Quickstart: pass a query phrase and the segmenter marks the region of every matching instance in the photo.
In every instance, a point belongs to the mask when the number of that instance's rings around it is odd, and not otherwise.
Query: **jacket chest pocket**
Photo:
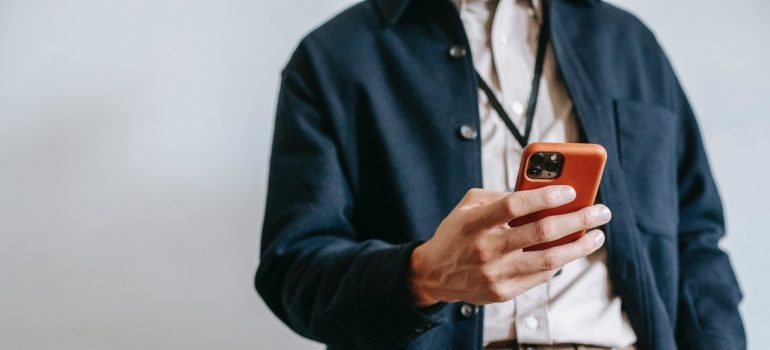
[[[678,212],[676,145],[676,115],[665,108],[645,103],[625,100],[614,100],[614,109],[620,162],[623,175],[630,196],[629,200],[635,215],[637,226],[642,233],[675,238],[677,230]]]

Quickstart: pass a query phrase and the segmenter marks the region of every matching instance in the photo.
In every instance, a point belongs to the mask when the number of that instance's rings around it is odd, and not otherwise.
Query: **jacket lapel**
[[[572,21],[586,5],[569,4],[559,0],[552,0],[550,8],[552,41],[557,63],[573,102],[578,123],[588,142],[604,145],[608,152],[608,159],[599,192],[600,200],[613,210],[613,220],[605,226],[607,239],[608,267],[613,286],[622,299],[624,307],[635,329],[641,346],[648,344],[651,339],[647,301],[645,274],[640,270],[642,257],[639,250],[640,244],[634,228],[635,219],[630,206],[618,155],[617,138],[611,101],[608,97],[601,98],[598,94],[599,88],[593,84],[582,62],[590,61],[590,53],[582,52],[575,49],[591,37],[579,34],[585,32],[571,29]]]

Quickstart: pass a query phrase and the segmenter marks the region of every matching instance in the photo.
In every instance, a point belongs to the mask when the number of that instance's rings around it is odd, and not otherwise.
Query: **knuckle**
[[[496,281],[496,274],[491,269],[487,268],[483,268],[479,269],[479,275],[483,286],[491,287],[495,285]]]
[[[501,286],[497,284],[496,284],[489,286],[489,297],[492,301],[497,302],[503,302],[508,300],[509,299],[509,293]]]
[[[534,232],[535,238],[538,242],[548,241],[553,232],[554,228],[554,225],[551,219],[542,219],[537,222],[534,227],[535,228]]]
[[[490,248],[488,244],[480,241],[477,241],[472,248],[472,254],[473,262],[479,264],[485,264],[490,262],[493,258],[493,253]]]
[[[540,193],[540,200],[544,206],[548,207],[552,207],[556,205],[558,199],[555,191],[550,191],[543,189]]]
[[[471,189],[467,190],[463,197],[461,201],[462,202],[470,200],[476,196],[477,196],[479,188],[469,188]]]
[[[544,255],[541,263],[541,267],[543,271],[549,271],[554,269],[558,267],[559,266],[558,262],[559,260],[557,256],[549,253]]]
[[[518,214],[525,203],[524,202],[521,195],[515,194],[508,196],[504,202],[504,209],[508,215],[513,217],[518,216]]]
[[[470,235],[470,234],[474,233],[479,225],[479,220],[478,216],[474,215],[468,215],[464,217],[462,222],[460,226],[462,233]]]
[[[592,226],[593,219],[592,216],[589,211],[585,210],[580,213],[579,218],[580,224],[583,228],[587,228]]]

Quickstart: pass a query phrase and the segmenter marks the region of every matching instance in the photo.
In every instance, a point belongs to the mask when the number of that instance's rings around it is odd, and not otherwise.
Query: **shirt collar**
[[[508,1],[512,1],[521,6],[534,13],[535,20],[539,22],[542,17],[542,13],[540,13],[540,5],[543,0],[451,0],[453,5],[460,11],[461,16],[466,10],[466,6],[477,4],[484,4],[489,2]]]
[[[513,1],[517,3],[521,3],[528,8],[531,8],[539,14],[540,8],[540,4],[542,0],[450,0],[461,13],[465,5],[476,2],[480,2],[485,3],[483,2],[498,1]]]

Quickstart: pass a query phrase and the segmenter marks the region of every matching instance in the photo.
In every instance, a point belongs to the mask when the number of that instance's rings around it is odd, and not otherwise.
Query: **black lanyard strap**
[[[548,10],[546,6],[546,1],[541,1],[541,21],[533,79],[532,78],[531,89],[526,111],[527,120],[526,121],[525,131],[523,136],[519,131],[489,86],[476,70],[476,75],[479,87],[483,90],[490,103],[504,123],[523,148],[527,146],[531,132],[539,91],[540,82],[545,58],[545,54],[549,37]]]

